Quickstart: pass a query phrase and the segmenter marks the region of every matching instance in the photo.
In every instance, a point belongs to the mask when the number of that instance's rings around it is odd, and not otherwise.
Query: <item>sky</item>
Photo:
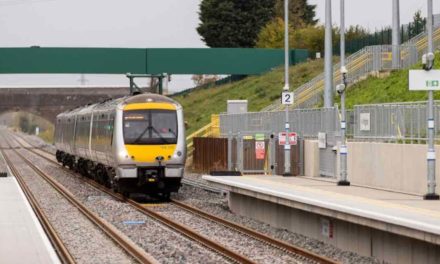
[[[44,47],[111,47],[144,48],[171,47],[181,48],[192,47],[206,47],[195,30],[198,24],[198,10],[201,0],[129,0],[123,1],[105,0],[0,0],[0,47],[26,47],[37,45]],[[358,24],[371,29],[380,28],[391,24],[391,0],[346,0],[346,25],[353,25]],[[30,75],[1,75],[0,80],[0,86],[41,85],[80,85],[80,75],[74,75]],[[412,19],[412,15],[419,9],[426,15],[426,0],[401,0],[401,23],[407,23]],[[126,85],[128,81],[124,76],[94,75],[86,75],[87,85]],[[170,90],[177,91],[194,85],[188,76],[174,76],[170,84]],[[323,24],[324,16],[325,0],[309,0],[309,4],[317,4],[317,17]],[[333,0],[333,21],[334,25],[339,25],[339,0]],[[434,13],[440,13],[440,4],[434,3]]]

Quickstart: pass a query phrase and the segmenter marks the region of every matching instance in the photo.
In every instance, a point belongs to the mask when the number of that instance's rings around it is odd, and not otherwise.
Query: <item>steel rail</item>
[[[290,253],[304,257],[309,260],[324,264],[335,264],[339,262],[319,255],[299,247],[292,245],[280,240],[271,237],[243,226],[207,213],[199,209],[176,200],[172,199],[170,203],[186,211],[236,231],[242,234]],[[110,191],[106,188],[89,179],[83,179],[94,187],[99,189],[120,200],[124,200],[126,201],[140,211],[148,213],[149,216],[168,226],[172,223],[173,229],[178,230],[181,227],[173,225],[174,221],[157,213],[150,209],[146,208],[140,204],[132,200],[126,199],[123,197]],[[48,158],[32,149],[31,152],[59,166],[59,164],[53,160]],[[194,231],[187,227],[183,226],[186,232]],[[73,174],[73,172],[63,167],[69,173]],[[157,218],[164,218],[165,221],[162,221]],[[195,239],[193,238],[187,234],[190,238]],[[24,138],[23,140],[27,142]]]
[[[84,215],[122,248],[135,259],[141,263],[157,263],[157,261],[146,252],[142,249],[137,246],[134,242],[124,236],[112,225],[108,223],[91,211],[84,205],[75,198],[66,188],[42,171],[37,167],[28,159],[14,149],[13,151],[32,169],[56,190],[73,205]]]
[[[325,264],[334,264],[338,262],[328,258],[320,256],[304,249],[291,245],[287,243],[267,236],[263,234],[245,227],[206,213],[198,209],[172,199],[173,204],[189,212],[200,216],[208,220],[213,221],[243,234],[252,238],[280,249],[306,258],[315,262]],[[156,216],[166,218],[165,222],[159,221],[168,226],[169,221],[173,222],[173,221],[151,210],[132,200],[128,200],[120,195],[114,193],[105,187],[88,178],[80,178],[95,188],[108,194],[122,201],[126,201],[140,211],[147,214],[156,220]],[[60,164],[46,156],[39,153],[34,149],[28,150],[52,163],[57,165],[70,174],[74,175],[75,173],[68,169],[60,166]],[[171,228],[180,232],[177,227],[173,227]],[[215,250],[223,255],[224,255],[221,251]],[[191,239],[195,239],[193,237],[189,236]]]
[[[76,263],[76,262],[52,225],[43,210],[34,196],[22,178],[21,173],[17,170],[15,166],[10,160],[5,153],[4,150],[0,150],[3,157],[7,165],[16,179],[20,187],[25,195],[43,228],[56,252],[57,255],[62,263],[68,264],[72,264]]]
[[[199,209],[179,201],[172,199],[171,202],[174,205],[186,211],[199,216],[208,220],[224,226],[237,231],[245,235],[270,245],[284,250],[290,253],[296,254],[318,263],[327,264],[332,264],[339,263],[331,259],[321,256],[304,249],[294,246],[285,242],[268,236],[264,234],[227,220],[218,217],[207,213]]]
[[[120,201],[123,201],[142,213],[183,235],[218,253],[231,261],[236,263],[251,264],[255,263],[255,262],[242,255],[231,250],[221,245],[205,236],[198,233],[194,230],[156,212],[133,200],[124,198],[122,195],[114,193],[109,189],[101,185],[90,179],[81,177],[82,180],[100,191],[104,192]],[[29,151],[39,156],[56,165],[60,166],[60,164],[53,160],[37,152],[33,149],[26,149]],[[73,175],[76,175],[74,173],[66,168],[60,167],[67,172]],[[16,140],[19,144],[21,143]]]

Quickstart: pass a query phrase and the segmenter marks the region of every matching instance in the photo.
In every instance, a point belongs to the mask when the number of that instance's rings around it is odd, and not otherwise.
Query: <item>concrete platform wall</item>
[[[305,140],[304,143],[304,172],[306,176],[317,177],[319,177],[319,154],[318,141],[314,140]]]
[[[395,190],[405,192],[420,194],[426,194],[427,190],[427,166],[426,155],[427,145],[409,144],[371,143],[352,142],[348,144],[349,151],[348,162],[348,176],[351,182],[358,184]],[[440,169],[436,169],[436,174],[437,186],[440,186]],[[437,168],[440,168],[440,159],[437,159],[436,164]],[[440,147],[436,146],[436,152],[440,155]]]
[[[373,256],[384,262],[404,264],[407,263],[440,263],[440,247],[414,239],[393,234],[340,220],[327,217],[278,204],[273,203],[248,196],[231,192],[229,198],[229,206],[232,211],[237,214],[247,216],[266,223],[278,228],[283,228],[324,242],[335,246],[341,249],[356,252],[364,256]]]
[[[348,142],[348,179],[354,184],[373,187],[423,195],[427,193],[427,167],[426,156],[427,146],[416,144],[402,144],[359,142]],[[319,150],[317,141],[313,140],[305,140],[305,176],[316,177],[320,177],[319,172]],[[439,156],[436,162],[437,169],[436,171],[437,189],[440,193],[440,156]],[[339,157],[335,160],[337,169],[336,174],[339,178]],[[436,146],[436,152],[440,155],[440,150],[440,146]]]

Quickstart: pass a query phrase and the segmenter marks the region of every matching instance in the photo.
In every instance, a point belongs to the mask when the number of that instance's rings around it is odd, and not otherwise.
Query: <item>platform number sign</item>
[[[294,101],[294,93],[292,92],[282,92],[282,104],[285,105],[293,105]]]

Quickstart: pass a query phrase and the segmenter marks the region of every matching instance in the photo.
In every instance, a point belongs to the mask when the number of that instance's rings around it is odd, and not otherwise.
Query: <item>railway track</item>
[[[25,195],[37,217],[49,239],[54,247],[57,254],[62,263],[71,264],[75,263],[74,259],[51,224],[46,215],[42,209],[34,196],[24,181],[20,173],[9,159],[2,148],[0,151],[8,166],[11,172],[15,177],[20,187]]]
[[[305,260],[311,260],[317,263],[322,263],[331,264],[338,263],[333,260],[313,253],[309,251],[292,245],[277,239],[275,239],[264,234],[253,230],[243,226],[207,213],[199,209],[179,201],[171,199],[171,204],[180,208],[192,214],[197,215],[203,218],[216,223],[224,226],[241,233],[244,235],[251,237],[266,244],[270,245],[276,248],[281,249],[288,253],[297,255],[301,257]]]
[[[101,191],[106,193],[116,199],[125,202],[134,208],[158,222],[194,241],[195,241],[208,248],[220,254],[230,261],[236,263],[256,263],[249,259],[231,250],[222,246],[210,239],[201,235],[193,230],[179,223],[161,215],[137,202],[133,200],[127,199],[120,195],[115,193],[101,185],[90,179],[84,178],[80,178],[86,183]],[[11,134],[12,139],[24,148],[46,160],[61,167],[66,172],[70,174],[75,174],[66,168],[60,166],[54,159],[47,156],[48,152],[40,149],[37,151],[31,147],[26,147]],[[45,152],[45,154],[39,153],[39,151]],[[31,145],[27,141],[26,144]],[[49,154],[53,157],[53,154]]]
[[[170,204],[177,207],[182,210],[199,217],[225,227],[246,236],[289,254],[296,256],[298,260],[316,263],[338,263],[333,260],[313,253],[309,251],[292,245],[280,240],[275,239],[266,235],[224,219],[214,216],[196,208],[176,200],[171,200]],[[164,216],[157,212],[133,200],[124,198],[124,197],[99,184],[92,180],[83,177],[82,180],[99,190],[104,192],[118,200],[124,201],[141,212],[161,223],[191,239],[196,241],[205,246],[221,254],[231,261],[239,263],[254,263],[253,261],[222,246],[216,242],[205,237],[197,233],[193,230],[169,218]],[[74,174],[72,171],[59,165],[54,158],[53,154],[41,148],[36,148],[22,137],[20,137],[21,140],[14,139],[20,146],[24,147],[23,142],[31,147],[26,147],[29,151],[52,163],[57,165],[70,174]],[[193,185],[190,180],[189,185]],[[216,192],[219,190],[212,190]]]
[[[82,214],[99,228],[119,246],[123,249],[134,259],[141,263],[157,263],[157,261],[118,231],[114,226],[106,222],[80,202],[63,186],[54,180],[46,173],[42,171],[29,160],[21,154],[14,148],[10,149],[18,156],[37,174],[43,179],[67,200],[71,204],[79,210]],[[59,256],[63,263],[75,263],[73,258],[53,228],[39,205],[26,185],[20,172],[15,165],[6,154],[4,150],[1,150],[3,156],[7,164],[19,182],[22,187],[24,192],[31,202],[36,213],[39,217]]]

